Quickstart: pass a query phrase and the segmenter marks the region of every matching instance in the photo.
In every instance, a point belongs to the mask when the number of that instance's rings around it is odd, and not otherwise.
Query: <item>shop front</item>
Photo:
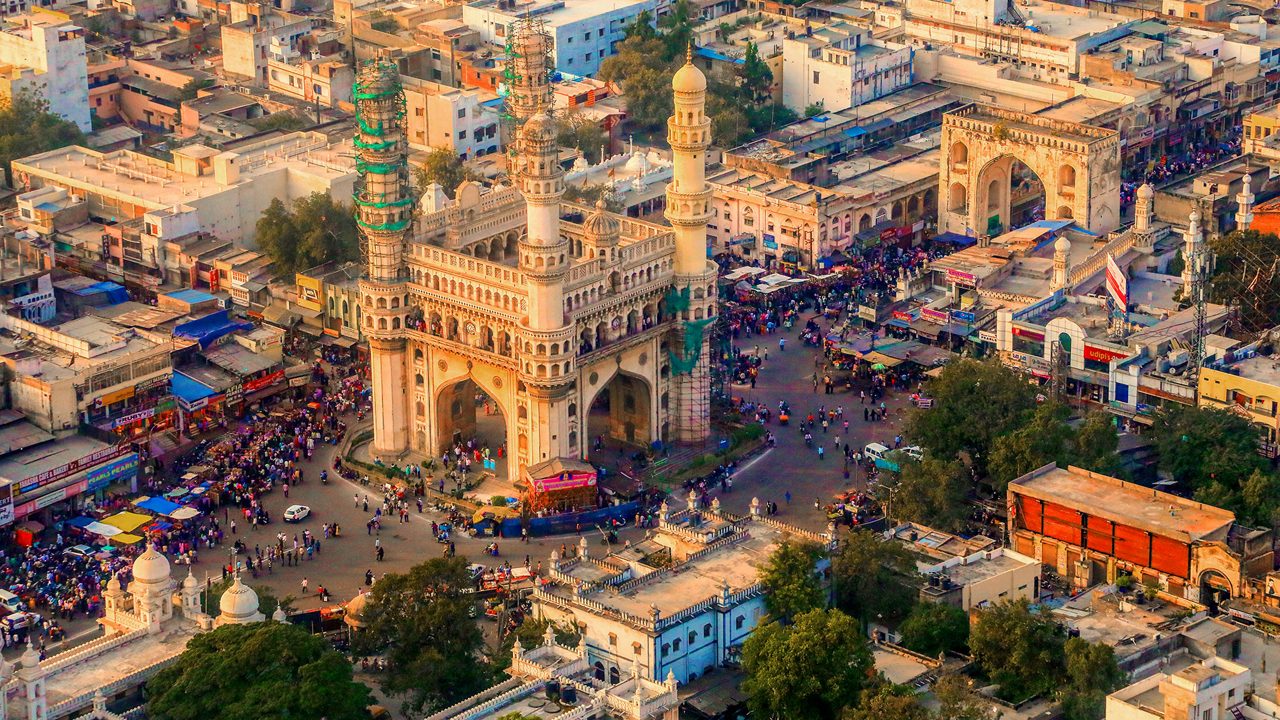
[[[133,489],[139,465],[139,456],[126,445],[107,445],[84,457],[13,483],[16,489],[10,500],[13,520],[18,521],[33,517],[51,520],[53,515],[78,510],[90,499],[101,500],[107,488],[116,483],[126,483]]]
[[[172,382],[173,394],[176,401],[178,417],[178,426],[182,433],[190,437],[197,435],[215,427],[225,425],[225,395],[181,373],[175,373]]]

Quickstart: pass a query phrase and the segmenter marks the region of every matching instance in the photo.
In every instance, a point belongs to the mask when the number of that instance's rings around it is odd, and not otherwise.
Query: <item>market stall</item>
[[[545,510],[563,512],[597,507],[597,471],[592,465],[580,461],[558,458],[529,467],[526,472],[526,506],[530,512]]]

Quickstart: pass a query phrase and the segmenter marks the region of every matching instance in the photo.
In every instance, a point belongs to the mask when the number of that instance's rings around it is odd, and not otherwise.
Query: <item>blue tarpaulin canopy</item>
[[[128,293],[125,287],[119,284],[109,281],[106,281],[71,290],[73,294],[84,297],[101,294],[105,294],[108,299],[108,304],[116,304],[128,301]]]
[[[182,506],[165,499],[156,497],[153,497],[135,504],[137,507],[162,515],[167,515]]]
[[[934,242],[953,245],[957,248],[964,248],[976,244],[977,240],[976,238],[952,232],[944,232],[934,238]]]
[[[73,527],[81,528],[85,527],[95,521],[91,518],[83,516],[68,520],[65,523]]]
[[[181,400],[189,404],[217,394],[213,389],[179,372],[175,372],[171,379],[171,392]]]
[[[246,330],[254,328],[251,323],[230,319],[228,310],[223,309],[189,322],[178,325],[173,330],[174,335],[197,340],[203,348],[207,348],[218,339],[237,330]]]

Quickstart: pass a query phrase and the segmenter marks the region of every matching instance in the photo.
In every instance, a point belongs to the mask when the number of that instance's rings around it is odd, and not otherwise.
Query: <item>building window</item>
[[[461,130],[458,134],[458,139],[461,140],[465,140],[467,136],[467,131],[465,130]]]
[[[460,119],[464,119],[466,115],[466,111],[465,108],[458,110],[457,117]]]
[[[743,628],[745,621],[745,616],[738,616],[735,621],[735,629],[741,630]]]
[[[669,655],[670,649],[670,644],[663,644],[661,647],[661,657],[665,658]]]
[[[712,624],[708,623],[704,625],[702,632],[704,638],[710,637],[712,628]]]
[[[819,71],[813,71],[813,84],[820,84],[820,75]]]
[[[614,633],[608,633],[608,644],[611,646],[616,646],[617,642],[617,635]]]
[[[672,646],[672,650],[676,652],[680,651],[681,644],[681,640],[678,638],[673,641]]]

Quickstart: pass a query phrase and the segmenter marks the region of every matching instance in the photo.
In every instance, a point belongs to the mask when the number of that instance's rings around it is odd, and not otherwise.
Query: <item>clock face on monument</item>
[[[473,334],[477,331],[477,327],[474,321],[468,321],[465,325],[465,331],[469,334]]]

